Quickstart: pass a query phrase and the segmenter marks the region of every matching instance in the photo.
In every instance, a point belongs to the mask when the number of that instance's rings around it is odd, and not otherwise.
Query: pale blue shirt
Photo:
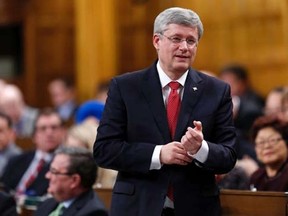
[[[175,81],[180,82],[181,86],[178,91],[182,101],[184,89],[184,85],[188,74],[188,70],[177,80],[171,80],[163,70],[160,65],[158,60],[157,67],[157,69],[162,89],[163,98],[165,106],[167,105],[167,101],[169,93],[170,93],[170,89],[168,85],[171,81]],[[187,152],[187,154],[195,159],[200,162],[203,163],[207,160],[209,149],[207,142],[204,139],[200,148],[196,154],[191,154]],[[162,165],[160,161],[160,152],[163,145],[156,145],[153,152],[150,168],[150,170],[155,169],[161,169]]]

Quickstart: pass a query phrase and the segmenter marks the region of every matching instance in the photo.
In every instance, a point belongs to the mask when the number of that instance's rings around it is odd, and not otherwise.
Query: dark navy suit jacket
[[[194,127],[193,120],[201,121],[203,126],[203,133],[209,147],[209,153],[206,161],[203,165],[195,160],[187,166],[165,165],[159,170],[150,170],[151,159],[155,145],[162,145],[172,141],[170,136],[160,82],[155,63],[150,68],[122,75],[112,79],[102,119],[98,128],[97,138],[94,147],[94,158],[99,166],[119,170],[112,197],[111,216],[160,216],[169,184],[173,184],[175,212],[175,216],[191,215],[204,216],[220,215],[219,191],[215,181],[215,174],[228,172],[234,167],[236,160],[235,146],[236,138],[232,117],[232,103],[230,93],[230,87],[225,83],[215,78],[190,69],[186,81],[174,140],[180,141],[189,126]]]
[[[6,167],[3,175],[1,179],[1,180],[4,185],[6,191],[8,191],[15,190],[22,177],[28,168],[33,159],[35,155],[35,151],[30,151],[32,152],[26,152],[20,155],[18,155],[10,159]],[[49,165],[50,164],[46,163],[36,178],[34,182],[30,185],[26,191],[27,195],[40,196],[44,195],[47,193],[47,189],[49,184],[48,180],[45,177],[45,175],[49,169]]]
[[[92,189],[84,193],[77,198],[76,199],[63,213],[62,216],[108,216],[107,210],[105,209],[104,205],[95,192]],[[35,216],[47,216],[54,210],[55,210],[59,203],[53,198],[50,198],[38,206],[37,210],[34,215]]]

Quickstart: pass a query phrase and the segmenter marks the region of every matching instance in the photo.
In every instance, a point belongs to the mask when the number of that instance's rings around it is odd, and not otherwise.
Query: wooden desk
[[[238,190],[221,190],[220,196],[222,211],[222,216],[288,216],[287,210],[288,208],[287,204],[288,202],[288,194],[281,192],[257,192]],[[112,189],[99,188],[95,189],[95,190],[99,196],[104,203],[107,209],[111,208],[110,207],[112,194]]]
[[[220,201],[221,199],[222,213],[223,216],[288,216],[287,210],[287,206],[288,196],[285,192],[263,192],[257,191],[257,192],[237,190],[221,190]]]
[[[101,200],[102,200],[104,204],[107,209],[110,209],[111,202],[112,196],[112,189],[110,188],[95,188],[94,191],[96,191],[96,192]]]

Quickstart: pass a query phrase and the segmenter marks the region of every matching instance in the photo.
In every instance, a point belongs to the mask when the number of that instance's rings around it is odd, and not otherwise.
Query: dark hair
[[[5,120],[6,120],[7,123],[9,128],[12,128],[13,126],[12,119],[6,114],[2,112],[0,112],[0,118],[1,118]]]
[[[42,116],[46,116],[57,115],[59,119],[60,123],[60,126],[63,126],[64,124],[64,122],[56,110],[56,109],[49,107],[48,107],[41,109],[38,113],[36,119],[35,117],[33,132],[32,134],[34,135],[36,131],[36,126],[38,121]]]
[[[96,180],[97,176],[97,166],[93,158],[93,156],[91,152],[87,149],[79,147],[74,147],[62,146],[62,147],[56,150],[55,155],[60,154],[68,155],[69,157],[70,163],[68,168],[67,166],[67,172],[73,174],[79,174],[81,178],[81,185],[85,188],[87,189],[92,187]]]
[[[230,64],[232,65],[228,65],[224,67],[220,70],[220,76],[224,74],[232,74],[236,76],[238,80],[241,80],[246,82],[247,80],[248,82],[248,74],[247,70],[244,66],[236,64]]]
[[[49,82],[51,83],[56,81],[57,82],[61,82],[65,87],[65,88],[69,89],[73,89],[75,84],[74,81],[74,80],[69,77],[65,76],[60,76],[56,78]]]
[[[254,144],[255,142],[255,140],[258,133],[261,129],[269,127],[273,128],[276,131],[281,134],[282,138],[286,141],[288,141],[288,124],[280,120],[277,116],[273,115],[269,115],[267,116],[263,116],[259,117],[255,120],[253,125],[251,129],[251,137]]]

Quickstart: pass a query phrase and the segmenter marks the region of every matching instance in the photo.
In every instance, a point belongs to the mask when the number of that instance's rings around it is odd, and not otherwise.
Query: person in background
[[[267,96],[265,101],[264,114],[267,115],[281,115],[282,109],[282,99],[285,92],[288,91],[288,88],[284,86],[280,86],[272,89],[270,91]],[[280,116],[279,116],[280,118],[282,117]]]
[[[16,205],[16,203],[13,196],[10,195],[2,191],[0,191],[0,212],[1,216],[18,216]]]
[[[78,147],[82,147],[88,149],[92,152],[93,152],[93,146],[96,137],[98,124],[96,125],[92,122],[90,120],[86,121],[85,121],[80,124],[71,126],[67,133],[66,138],[64,144],[67,146]],[[117,171],[110,169],[99,168],[97,170],[97,179],[94,185],[98,188],[113,188],[116,179],[117,173]]]
[[[23,196],[42,196],[47,194],[48,182],[45,178],[45,175],[48,170],[54,152],[63,142],[65,134],[65,131],[63,127],[63,122],[58,113],[52,109],[48,108],[40,111],[40,112],[36,119],[33,135],[33,141],[35,144],[36,150],[25,152],[20,155],[14,157],[9,160],[2,177],[1,180],[4,185],[6,191],[13,193],[16,198]]]
[[[89,120],[89,121],[94,122],[98,125],[102,115],[107,96],[109,82],[102,82],[97,86],[96,91],[95,98],[83,102],[79,107],[75,115],[75,120],[76,124]]]
[[[76,124],[80,124],[85,121],[88,121],[93,123],[98,126],[100,119],[101,119],[105,104],[99,101],[95,100],[90,100],[86,101],[80,105],[75,115],[75,122]]]
[[[243,65],[232,64],[231,65],[227,65],[223,67],[220,71],[219,78],[228,83],[231,87],[231,93],[233,100],[234,112],[233,110],[234,116],[234,122],[239,134],[245,138],[245,139],[249,139],[250,135],[249,134],[251,127],[255,119],[263,114],[264,100],[251,86],[249,82],[247,69]]]
[[[288,165],[287,161],[288,153],[287,143],[288,137],[288,124],[283,122],[276,116],[263,116],[256,119],[252,128],[252,137],[254,141],[255,145],[256,152],[258,160],[263,164],[260,168],[253,173],[250,179],[250,185],[252,190],[263,191],[288,191]]]
[[[51,81],[48,86],[48,93],[49,91],[51,101],[53,105],[57,111],[64,122],[68,122],[69,125],[74,120],[74,116],[78,106],[76,100],[76,95],[75,91],[74,84],[70,79],[66,78],[59,77]]]
[[[13,131],[13,126],[11,118],[7,115],[1,112],[0,113],[0,179],[1,177],[9,159],[13,157],[22,153],[22,150],[15,144],[15,140],[16,136],[14,130]]]
[[[7,83],[4,79],[0,79],[0,97],[1,95],[1,94],[4,88],[7,84]]]
[[[281,111],[282,109],[280,119],[285,122],[288,122],[288,91],[287,91],[283,94],[281,104]]]
[[[9,84],[6,84],[3,89],[1,93],[0,102],[0,111],[1,111],[6,114],[11,118],[13,123],[13,127],[16,132],[17,137],[31,137],[33,130],[34,123],[35,119],[36,118],[38,113],[38,109],[30,107],[25,103],[22,92],[21,91],[17,86]]]
[[[235,149],[236,137],[232,113],[232,103],[229,84],[195,70],[190,67],[195,59],[199,41],[203,33],[203,25],[198,15],[193,10],[176,7],[165,9],[157,16],[154,23],[153,44],[157,52],[158,58],[154,64],[145,69],[115,77],[111,81],[104,110],[97,133],[97,137],[94,146],[94,159],[98,165],[107,168],[119,170],[113,190],[110,216],[161,216],[181,216],[189,214],[200,216],[217,216],[221,215],[219,191],[215,181],[215,174],[226,173],[234,167],[236,160],[236,154]]]
[[[56,151],[49,170],[46,174],[46,177],[49,181],[49,185],[48,192],[53,196],[38,206],[38,207],[34,215],[39,216],[58,215],[65,216],[108,216],[107,210],[105,209],[104,205],[95,192],[94,192],[92,187],[96,179],[97,167],[93,159],[92,153],[88,149],[73,147],[62,147]],[[63,214],[56,214],[57,211],[61,211]]]
[[[95,96],[95,100],[96,100],[105,104],[107,97],[107,95],[109,87],[109,81],[103,81],[99,83],[96,87]]]

